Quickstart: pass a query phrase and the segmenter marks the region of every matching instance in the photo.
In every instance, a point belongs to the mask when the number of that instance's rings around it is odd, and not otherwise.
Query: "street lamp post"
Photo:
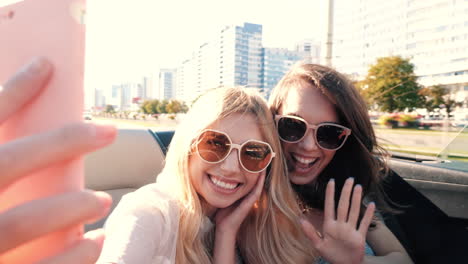
[[[328,0],[327,11],[328,16],[327,19],[327,27],[325,48],[326,48],[325,64],[330,67],[332,66],[332,58],[333,38],[333,18],[334,0]]]

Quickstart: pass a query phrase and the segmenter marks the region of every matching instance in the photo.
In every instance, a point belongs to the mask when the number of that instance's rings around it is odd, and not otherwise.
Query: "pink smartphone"
[[[67,123],[78,122],[82,121],[84,95],[83,88],[85,33],[84,21],[85,5],[84,0],[23,0],[7,5],[0,3],[0,84],[5,82],[24,65],[31,61],[35,56],[43,56],[53,63],[54,71],[53,75],[43,92],[38,98],[15,114],[0,126],[0,144],[22,137],[61,127]],[[35,172],[12,184],[7,189],[0,192],[0,212],[30,200],[37,199],[68,191],[83,189],[83,166],[81,157]],[[10,251],[0,257],[0,263],[32,263],[61,251],[75,241],[82,232],[82,227],[76,227],[42,237]],[[24,219],[28,222],[34,224],[34,219]],[[30,155],[41,155],[41,153],[30,153]],[[27,163],[28,157],[23,158]]]

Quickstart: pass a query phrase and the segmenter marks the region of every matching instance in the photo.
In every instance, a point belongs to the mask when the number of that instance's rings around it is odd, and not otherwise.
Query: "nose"
[[[228,155],[225,160],[221,163],[220,167],[223,172],[223,173],[227,174],[238,173],[240,170],[240,163],[238,157],[237,149],[232,149],[232,150]]]
[[[315,150],[319,148],[316,141],[315,132],[313,129],[309,129],[309,130],[305,136],[302,141],[299,142],[300,147],[304,149],[306,151],[311,151]]]

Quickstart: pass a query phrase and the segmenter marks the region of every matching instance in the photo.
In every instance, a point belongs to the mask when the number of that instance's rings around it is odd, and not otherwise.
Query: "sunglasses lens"
[[[295,142],[299,140],[303,137],[306,132],[307,128],[307,124],[306,124],[302,121],[297,119],[285,117],[283,117],[279,119],[278,124],[278,131],[279,135],[284,141]]]
[[[340,147],[346,139],[347,137],[346,130],[343,128],[338,126],[330,125],[320,125],[317,129],[316,136],[317,134],[317,141],[319,145],[323,148],[328,149],[335,149]]]
[[[272,158],[272,152],[270,148],[267,144],[259,142],[248,142],[244,144],[241,150],[241,161],[244,167],[248,170],[253,172],[257,172],[261,171],[266,168],[269,164]]]
[[[206,131],[200,135],[198,139],[197,148],[198,152],[202,159],[209,162],[216,162],[222,160],[228,153],[230,149],[230,142],[228,137],[224,134],[213,131]]]

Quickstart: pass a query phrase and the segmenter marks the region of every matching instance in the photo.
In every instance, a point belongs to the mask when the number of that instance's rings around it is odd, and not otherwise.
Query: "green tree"
[[[150,110],[151,115],[152,114],[157,114],[161,112],[158,109],[160,102],[158,99],[153,99],[155,100],[152,100],[149,106]]]
[[[159,113],[158,108],[160,101],[156,99],[152,100],[147,100],[142,103],[140,107],[141,111],[145,114],[155,114]]]
[[[167,113],[183,113],[187,112],[188,108],[185,104],[184,102],[176,100],[170,100],[167,105],[166,107]]]
[[[360,93],[364,100],[367,105],[368,108],[371,109],[376,110],[372,108],[374,104],[369,95],[369,93],[366,85],[364,80],[362,81],[352,81],[353,84],[358,91]]]
[[[147,106],[149,106],[151,102],[149,100],[145,100],[140,106],[140,110],[145,114],[150,114],[151,112],[147,110],[152,110]]]
[[[450,94],[450,90],[440,85],[434,85],[436,86],[421,88],[420,94],[425,98],[424,105],[428,112],[432,112],[436,109],[443,107],[446,110],[448,117],[453,110],[453,109],[457,104],[454,99],[452,101]]]
[[[168,104],[168,100],[164,99],[165,100],[160,101],[158,105],[157,106],[157,113],[167,113],[167,111],[166,107]]]
[[[181,113],[186,113],[189,109],[185,102],[182,102],[181,111]]]
[[[380,110],[389,112],[402,111],[406,109],[410,110],[424,106],[424,101],[419,92],[421,88],[416,81],[417,77],[414,73],[414,65],[410,61],[399,56],[388,57],[379,58],[375,64],[371,66],[365,79],[360,84],[362,92],[368,102],[377,106]]]
[[[109,113],[114,113],[116,112],[113,106],[111,105],[106,105],[104,112]]]
[[[179,102],[176,100],[170,100],[166,106],[166,109],[167,113],[178,113],[180,110],[180,102]]]

